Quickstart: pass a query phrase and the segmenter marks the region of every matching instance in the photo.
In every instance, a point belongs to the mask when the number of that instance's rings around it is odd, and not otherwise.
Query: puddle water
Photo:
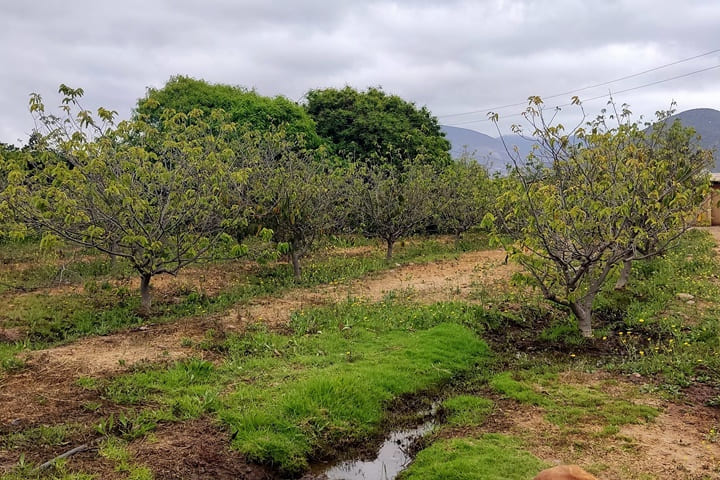
[[[370,461],[354,460],[345,461],[330,467],[325,470],[316,470],[320,475],[314,478],[333,480],[392,480],[409,465],[412,458],[408,452],[412,443],[432,429],[435,423],[431,420],[415,428],[393,432],[385,441],[378,451],[375,459]]]

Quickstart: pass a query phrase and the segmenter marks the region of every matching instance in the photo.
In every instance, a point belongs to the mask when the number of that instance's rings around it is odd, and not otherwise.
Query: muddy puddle
[[[406,469],[413,458],[411,452],[413,444],[432,429],[437,423],[432,419],[414,428],[393,431],[385,440],[372,459],[360,459],[348,460],[333,464],[320,464],[313,467],[310,475],[303,478],[314,480],[394,480],[399,473]]]

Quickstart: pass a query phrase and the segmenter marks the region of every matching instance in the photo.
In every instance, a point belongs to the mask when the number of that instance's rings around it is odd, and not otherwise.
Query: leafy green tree
[[[213,110],[222,109],[229,115],[229,119],[241,128],[263,131],[282,125],[290,135],[302,137],[306,145],[312,148],[319,146],[320,140],[316,132],[314,122],[303,108],[285,97],[279,96],[271,98],[263,96],[252,90],[248,90],[242,87],[220,84],[214,84],[185,76],[173,76],[161,89],[149,88],[145,96],[137,101],[136,117],[146,121],[158,127],[162,126],[162,114],[165,109],[170,109],[187,114],[195,109],[199,109],[208,116]]]
[[[400,239],[419,231],[432,221],[432,184],[435,172],[432,166],[416,163],[408,165],[402,170],[382,161],[379,165],[356,165],[351,168],[351,176],[355,179],[350,190],[351,212],[350,217],[367,238],[382,238],[387,246],[386,255],[387,261],[392,258],[394,244]]]
[[[231,171],[230,165],[235,155],[227,138],[234,134],[234,124],[225,121],[223,112],[214,111],[207,115],[197,109],[185,114],[167,110],[162,114],[162,129],[140,120],[124,121],[115,126],[113,120],[115,113],[100,108],[96,117],[79,105],[82,89],[72,89],[63,85],[60,89],[63,97],[63,115],[47,114],[40,95],[32,94],[30,107],[43,134],[37,148],[44,160],[41,168],[30,168],[33,157],[29,154],[14,161],[10,167],[6,203],[20,219],[44,233],[44,243],[59,238],[126,259],[141,276],[142,309],[147,312],[151,305],[150,280],[157,274],[174,274],[187,265],[211,257],[218,242],[231,242],[225,230],[244,219],[228,207],[237,202],[228,197],[244,179],[241,173]],[[232,253],[239,254],[243,249],[236,244]]]
[[[324,162],[317,158],[317,152],[308,152],[301,143],[281,129],[264,132],[249,132],[245,138],[245,148],[241,156],[241,168],[249,172],[248,197],[254,211],[254,221],[264,228],[270,229],[281,250],[289,253],[296,280],[301,278],[300,259],[319,236],[333,232],[342,226],[346,209],[343,204],[341,190],[345,181],[344,170],[332,169]]]
[[[644,208],[635,208],[631,210],[634,215],[631,221],[635,232],[633,251],[624,261],[615,288],[624,289],[630,276],[633,261],[651,258],[664,253],[677,237],[696,224],[697,209],[691,207],[700,205],[707,196],[707,172],[712,165],[711,153],[699,148],[699,141],[693,129],[683,127],[678,119],[670,123],[668,119],[674,110],[657,112],[658,121],[653,124],[646,123],[642,136],[636,131],[637,145],[642,153],[637,156],[645,167],[632,170],[636,177],[628,179],[635,185],[635,199],[645,202]]]
[[[389,95],[378,88],[371,88],[361,93],[349,86],[342,89],[311,90],[307,95],[307,110],[317,124],[317,133],[328,141],[333,153],[352,161],[374,164],[390,161],[398,168],[410,161],[440,165],[450,164],[450,143],[445,138],[436,119],[425,107],[419,108],[395,95]]]
[[[622,261],[646,258],[665,248],[695,221],[699,205],[707,192],[709,156],[690,142],[692,133],[677,126],[656,129],[649,135],[630,119],[630,113],[625,107],[619,112],[606,113],[567,132],[562,126],[545,120],[540,97],[531,97],[525,116],[537,141],[536,149],[529,155],[527,166],[522,166],[517,158],[512,178],[516,187],[507,189],[499,198],[500,210],[506,212],[500,221],[515,240],[508,248],[512,258],[524,266],[547,299],[571,309],[584,336],[592,336],[592,307],[595,298],[611,273]],[[609,126],[608,120],[617,120],[617,126]],[[646,248],[650,243],[655,244],[650,252]]]
[[[434,215],[434,220],[441,232],[453,233],[458,238],[472,227],[480,224],[487,213],[491,211],[495,195],[493,190],[494,184],[485,167],[479,164],[472,158],[464,157],[444,168],[438,176],[434,184],[434,198],[435,202]]]

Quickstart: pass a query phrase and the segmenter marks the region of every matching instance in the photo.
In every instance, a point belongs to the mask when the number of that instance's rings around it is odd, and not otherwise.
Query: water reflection
[[[379,450],[375,459],[370,461],[353,460],[343,462],[331,467],[323,473],[328,480],[393,480],[400,472],[406,468],[412,459],[409,449],[413,442],[433,428],[434,422],[430,421],[415,428],[393,432],[385,441]]]

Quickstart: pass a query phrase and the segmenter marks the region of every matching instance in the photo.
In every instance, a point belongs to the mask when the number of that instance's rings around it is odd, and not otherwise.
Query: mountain
[[[453,158],[458,158],[464,155],[468,156],[487,166],[490,172],[504,172],[506,165],[512,163],[502,140],[473,130],[449,126],[440,126],[451,145],[451,154]],[[530,149],[533,142],[516,135],[509,135],[502,137],[512,153],[514,146],[518,147],[521,158],[525,158]]]
[[[501,140],[473,130],[449,126],[440,126],[452,146],[451,151],[453,158],[458,158],[465,152],[479,162],[485,164],[491,172],[505,172],[505,166],[511,161]],[[700,108],[685,111],[672,116],[669,120],[679,119],[683,125],[692,127],[701,137],[701,144],[703,148],[714,150],[715,164],[711,171],[720,173],[720,161],[718,161],[720,152],[720,111],[708,108]],[[533,143],[531,140],[515,135],[507,135],[502,137],[510,151],[517,145],[521,158],[525,158]]]
[[[713,150],[715,160],[715,164],[711,171],[716,173],[720,172],[720,164],[719,160],[720,150],[720,111],[708,108],[699,108],[685,111],[674,115],[669,118],[669,122],[678,119],[685,126],[692,127],[701,138],[700,143],[703,148]]]

